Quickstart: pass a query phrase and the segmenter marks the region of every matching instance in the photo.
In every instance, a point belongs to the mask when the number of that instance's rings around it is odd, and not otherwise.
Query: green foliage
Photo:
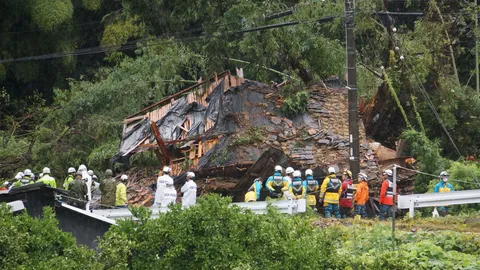
[[[292,94],[283,100],[283,104],[281,109],[283,113],[287,116],[294,116],[301,113],[306,112],[308,103],[309,101],[309,92],[307,91],[301,91],[294,94]]]
[[[0,225],[2,229],[0,232],[0,269],[99,269],[103,265],[95,260],[95,251],[82,247],[77,246],[74,239],[70,234],[60,231],[57,227],[58,223],[54,216],[53,210],[45,207],[42,218],[32,218],[26,213],[15,215],[11,214],[7,205],[3,204],[0,207]]]
[[[236,135],[235,139],[233,140],[231,144],[232,146],[236,146],[256,143],[261,142],[265,139],[265,130],[261,128],[252,126],[243,134]]]
[[[445,160],[441,157],[440,152],[439,143],[430,141],[426,136],[419,132],[412,130],[407,130],[402,133],[402,138],[407,142],[408,146],[407,153],[417,158],[419,170],[428,173],[434,174],[438,174],[445,169]],[[415,183],[415,193],[425,193],[428,189],[428,185],[432,177],[418,174]]]
[[[48,31],[52,31],[56,27],[72,19],[73,13],[73,5],[71,0],[31,0],[30,2],[31,14],[33,22],[43,30]]]

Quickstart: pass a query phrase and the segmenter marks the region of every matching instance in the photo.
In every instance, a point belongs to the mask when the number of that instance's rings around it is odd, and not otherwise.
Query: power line
[[[34,32],[45,32],[45,30],[38,28],[34,29],[28,30],[15,31],[9,32],[1,32],[0,35],[1,36],[18,34]],[[79,26],[84,26],[88,25],[99,24],[103,22],[101,21],[93,21],[91,22],[82,23],[78,24],[66,25],[57,27],[57,29],[67,28]]]
[[[24,57],[0,60],[0,64],[15,62],[21,62],[35,60],[41,60],[66,57],[67,56],[77,56],[101,53],[114,49],[123,51],[137,48],[137,43],[142,42],[150,42],[144,46],[146,47],[180,41],[186,42],[202,38],[216,36],[216,34],[210,34],[206,35],[202,34],[197,36],[164,40],[157,40],[160,38],[171,38],[171,36],[155,37],[134,40],[123,44],[116,44],[105,46],[100,46],[85,48],[69,52],[55,53]],[[268,25],[257,27],[240,30],[227,31],[220,35],[230,35],[247,33],[279,28],[301,24],[314,22],[318,24],[332,21],[336,18],[342,16],[327,16],[319,19],[304,21],[294,21]],[[178,33],[192,33],[200,31],[200,28],[174,33],[172,35],[178,35]]]
[[[456,150],[458,155],[462,157],[461,153],[450,134],[446,128],[430,98],[424,87],[421,85],[420,80],[417,73],[412,72],[413,66],[411,63],[406,62],[406,67],[411,74],[413,73],[415,78],[415,81],[419,89],[421,94],[422,94],[431,110],[444,131],[452,144]],[[387,34],[389,38],[396,48],[397,47],[398,47],[393,37],[387,32]],[[393,25],[392,19],[388,16],[387,15],[389,22]],[[408,49],[402,47],[409,55],[410,53]],[[380,19],[378,15],[376,16]],[[410,64],[411,68],[409,66]]]

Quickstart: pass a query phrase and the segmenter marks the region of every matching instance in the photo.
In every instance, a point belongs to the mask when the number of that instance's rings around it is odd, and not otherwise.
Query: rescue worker
[[[393,198],[394,193],[393,190],[393,174],[392,170],[388,169],[385,172],[386,178],[383,182],[381,187],[379,200],[380,206],[380,214],[379,216],[380,220],[385,220],[386,216],[391,217],[393,213],[392,214]]]
[[[434,191],[436,193],[442,193],[454,191],[454,187],[449,183],[447,183],[447,182],[449,178],[449,174],[445,171],[443,171],[439,176],[440,181],[436,186],[435,184]],[[438,208],[439,214],[443,217],[445,217],[448,213],[448,206],[441,206],[439,207]]]
[[[325,210],[325,218],[330,218],[333,214],[337,219],[341,217],[339,210],[339,198],[342,191],[342,187],[341,182],[336,176],[336,172],[333,167],[329,167],[328,170],[329,175],[325,178],[322,184],[319,202],[324,204]]]
[[[172,203],[175,204],[176,202],[177,197],[177,193],[174,187],[174,184],[173,179],[170,178],[165,180],[165,189],[163,199],[161,203],[161,207],[166,207],[170,204]]]
[[[90,208],[90,203],[92,199],[92,189],[91,191],[92,183],[92,179],[90,175],[88,173],[87,167],[83,164],[81,164],[78,169],[77,171],[80,171],[82,174],[82,179],[86,182],[87,186],[88,193],[87,196],[88,201],[86,207],[87,210],[91,209]]]
[[[197,190],[197,186],[195,182],[194,183],[195,174],[192,172],[188,172],[186,177],[186,181],[184,185],[183,185],[181,189],[181,193],[183,193],[182,204],[183,207],[186,208],[196,204]]]
[[[171,167],[165,166],[162,171],[163,175],[158,177],[157,180],[156,190],[155,195],[154,204],[158,205],[162,205],[161,204],[166,186],[166,181],[169,180],[173,180],[170,175],[171,171]]]
[[[305,198],[306,194],[306,189],[303,184],[303,181],[301,177],[301,172],[297,170],[292,173],[293,177],[292,182],[289,189],[289,192],[292,197],[292,199],[296,200]]]
[[[76,177],[76,172],[75,168],[71,167],[67,170],[68,175],[67,177],[64,181],[63,185],[64,189],[69,190],[69,184],[74,181],[74,180]]]
[[[76,172],[75,175],[75,180],[69,183],[70,196],[72,200],[72,205],[79,208],[84,209],[85,209],[85,203],[88,190],[87,191],[87,186],[85,182],[82,178],[82,172]]]
[[[15,181],[12,182],[10,187],[21,187],[29,184],[33,184],[34,182],[31,178],[31,176],[29,175],[25,176],[24,173],[19,172],[15,177]]]
[[[292,184],[292,180],[294,176],[293,177],[294,169],[291,167],[287,167],[285,171],[286,173],[286,174],[285,178],[288,182],[290,186]]]
[[[112,176],[113,175],[112,170],[108,169],[105,172],[105,178],[100,184],[100,190],[102,193],[101,202],[102,206],[108,207],[112,207],[115,206],[116,194],[116,183]]]
[[[369,190],[367,181],[368,177],[365,173],[359,173],[358,178],[359,183],[357,186],[356,191],[354,196],[355,204],[355,209],[354,213],[356,217],[358,215],[364,218],[367,216],[366,207],[366,202],[368,201],[369,197]]]
[[[33,174],[31,170],[30,169],[26,169],[23,173],[22,180],[25,183],[30,183],[30,182],[34,183],[34,181],[32,177]]]
[[[353,200],[355,189],[353,182],[352,176],[352,172],[349,170],[345,170],[342,175],[342,193],[341,193],[339,202],[340,212],[341,217],[345,219],[346,218],[351,216],[353,208]]]
[[[43,171],[43,176],[36,182],[42,182],[47,185],[52,186],[50,187],[56,188],[56,180],[52,177],[50,175],[50,170],[48,167],[44,167],[42,173]]]
[[[311,208],[315,208],[317,200],[316,201],[316,196],[319,189],[319,185],[317,180],[314,180],[313,176],[313,172],[310,168],[305,171],[305,179],[303,183],[304,186],[306,190],[307,205],[311,207]]]
[[[254,202],[260,200],[260,194],[262,186],[262,179],[260,178],[256,178],[254,181],[254,182],[250,187],[245,195],[245,202]]]
[[[124,175],[121,176],[120,181],[117,185],[116,188],[116,199],[115,206],[118,208],[127,208],[127,199],[126,186],[125,184],[128,179],[128,176],[124,174]]]
[[[270,192],[270,197],[274,198],[278,198],[282,197],[283,193],[289,189],[289,185],[287,180],[282,176],[282,170],[283,170],[281,166],[277,165],[274,170],[274,175],[269,177],[267,180],[266,185],[267,188]]]

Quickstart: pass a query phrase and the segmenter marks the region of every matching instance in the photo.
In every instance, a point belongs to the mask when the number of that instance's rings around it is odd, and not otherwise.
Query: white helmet
[[[121,176],[121,180],[123,181],[128,179],[128,176],[124,174]]]
[[[163,169],[163,173],[169,174],[171,172],[171,168],[167,166],[164,166]]]
[[[22,179],[22,174],[21,176],[18,172],[17,175],[16,174],[15,179],[19,180]]]
[[[368,178],[368,176],[366,174],[361,172],[361,173],[358,174],[359,181],[360,180],[366,181]]]
[[[88,175],[93,176],[94,174],[93,170],[88,170],[88,173],[87,171]]]
[[[71,167],[70,167],[67,172],[70,173],[75,173],[76,172],[75,168]]]
[[[86,171],[87,169],[87,167],[83,164],[81,164],[78,169],[78,171]]]
[[[170,187],[174,185],[174,183],[173,179],[170,178],[165,180],[165,185],[168,187]]]
[[[40,178],[44,176],[43,175],[45,174],[41,173],[39,175]]]
[[[301,172],[298,170],[297,170],[293,172],[293,177],[301,177]]]
[[[444,171],[440,173],[440,177],[449,177],[449,176],[448,172]]]
[[[24,173],[22,172],[18,172],[17,175],[19,175],[23,178],[24,177]]]
[[[187,174],[187,178],[190,179],[191,179],[195,178],[195,174],[192,172],[188,172]]]
[[[23,176],[31,176],[32,172],[30,169],[26,169],[23,174],[25,175]]]
[[[389,176],[393,176],[393,174],[392,170],[388,169],[386,171],[385,169],[385,174]]]
[[[277,172],[280,172],[284,169],[279,165],[275,166],[275,169],[273,169]]]
[[[50,174],[50,169],[48,167],[44,167],[42,172],[44,173],[42,174]]]
[[[313,171],[311,169],[307,169],[305,172],[306,177],[308,175],[313,176]]]
[[[333,167],[329,167],[328,169],[328,173],[331,174],[335,174],[336,172],[335,168]]]
[[[287,167],[286,169],[286,173],[287,175],[293,173],[294,173],[294,169],[291,167]]]

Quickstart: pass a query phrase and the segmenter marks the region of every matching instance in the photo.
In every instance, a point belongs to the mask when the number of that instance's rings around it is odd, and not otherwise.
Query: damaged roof
[[[174,175],[179,175],[188,170],[196,171],[200,176],[222,175],[242,179],[244,175],[253,176],[261,173],[253,171],[254,165],[265,152],[272,148],[277,150],[268,153],[284,153],[267,155],[270,160],[261,170],[271,170],[275,164],[288,165],[303,169],[311,168],[320,176],[328,166],[333,166],[340,170],[348,167],[348,115],[347,90],[339,86],[312,85],[308,90],[309,96],[306,112],[292,117],[285,116],[281,111],[283,100],[280,94],[282,88],[245,79],[241,76],[236,76],[224,71],[211,79],[197,84],[152,105],[125,119],[122,140],[116,158],[127,157],[135,153],[148,150],[155,151],[161,164],[171,166]],[[376,157],[367,154],[369,148],[362,123],[359,120],[361,148],[361,168],[373,176],[379,171]]]

